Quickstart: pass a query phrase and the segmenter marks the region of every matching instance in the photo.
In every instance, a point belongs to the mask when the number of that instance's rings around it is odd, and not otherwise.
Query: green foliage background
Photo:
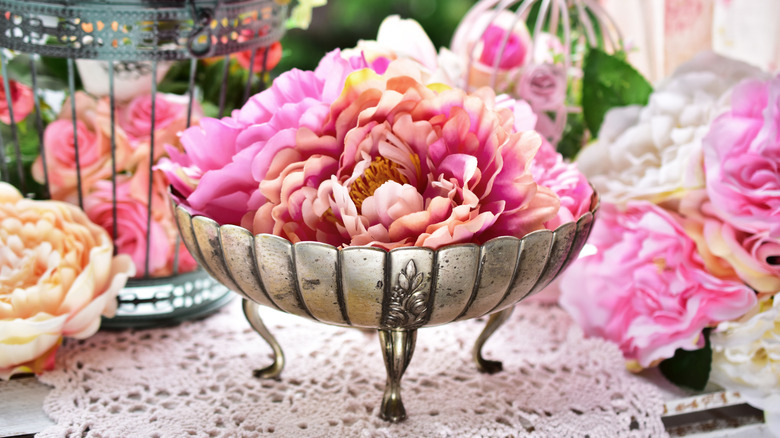
[[[404,18],[412,18],[418,21],[426,31],[437,49],[443,46],[449,46],[450,40],[459,21],[474,4],[476,0],[330,0],[326,6],[313,9],[312,23],[308,30],[290,29],[281,41],[283,48],[283,59],[274,71],[275,75],[292,68],[313,69],[324,54],[333,49],[354,47],[359,39],[375,39],[379,26],[384,18],[389,15],[397,14]]]

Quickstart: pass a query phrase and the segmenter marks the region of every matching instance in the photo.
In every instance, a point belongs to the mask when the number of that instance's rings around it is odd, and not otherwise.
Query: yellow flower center
[[[658,258],[653,259],[653,263],[656,265],[659,274],[663,273],[667,268],[667,263],[665,259],[660,257]]]
[[[393,181],[403,184],[409,183],[407,178],[400,172],[396,163],[378,155],[372,162],[362,175],[355,180],[350,189],[350,197],[353,201],[358,209],[361,209],[363,201],[368,197],[373,195],[377,188],[386,182]]]

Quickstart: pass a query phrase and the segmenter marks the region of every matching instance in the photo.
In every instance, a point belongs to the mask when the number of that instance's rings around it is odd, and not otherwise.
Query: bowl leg
[[[489,338],[499,327],[505,323],[512,313],[514,306],[511,306],[501,311],[490,315],[488,322],[476,341],[472,351],[474,359],[480,372],[491,374],[497,373],[503,369],[502,362],[489,360],[485,359],[482,355],[482,349],[484,345]]]
[[[384,360],[387,372],[387,380],[380,411],[380,416],[383,420],[395,423],[402,421],[406,418],[406,414],[401,397],[401,379],[413,355],[416,339],[416,330],[391,330],[380,329],[378,331]]]
[[[281,348],[277,341],[264,324],[258,312],[259,308],[259,304],[244,298],[243,303],[243,310],[246,318],[252,327],[271,347],[273,351],[273,362],[271,365],[261,369],[257,369],[253,371],[254,377],[261,378],[277,378],[280,374],[284,366],[284,356]]]

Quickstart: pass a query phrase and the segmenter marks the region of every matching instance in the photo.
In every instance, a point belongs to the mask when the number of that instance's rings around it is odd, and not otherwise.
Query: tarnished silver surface
[[[535,231],[522,238],[500,237],[482,244],[458,244],[434,250],[420,247],[404,247],[389,251],[368,247],[352,247],[340,249],[319,242],[299,242],[294,244],[277,236],[262,234],[253,236],[247,230],[231,225],[220,226],[208,217],[193,217],[181,206],[174,206],[183,241],[191,253],[211,275],[252,302],[329,324],[379,330],[388,374],[388,380],[380,416],[389,421],[400,421],[406,418],[400,396],[400,378],[413,354],[415,329],[494,314],[474,347],[474,356],[481,371],[492,372],[500,370],[501,362],[484,360],[481,354],[481,347],[508,317],[514,304],[544,288],[578,255],[588,237],[598,205],[598,196],[594,194],[590,210],[576,222],[566,223],[554,230]],[[275,363],[262,374],[277,376],[283,363],[281,350],[262,324],[255,308],[245,307],[250,324],[274,347]]]
[[[394,330],[409,330],[483,316],[503,309],[544,288],[579,253],[591,229],[593,212],[587,213],[575,223],[564,224],[554,231],[542,230],[533,232],[522,238],[500,237],[481,245],[467,244],[452,245],[435,251],[428,248],[406,247],[389,251],[365,247],[336,248],[317,242],[292,243],[277,236],[263,234],[252,236],[244,229],[230,225],[220,226],[211,219],[200,216],[193,217],[182,207],[176,205],[175,209],[185,246],[210,274],[243,297],[264,305],[333,325]]]
[[[493,374],[502,370],[503,366],[502,362],[485,359],[482,355],[482,348],[485,343],[494,332],[509,319],[515,307],[510,306],[499,312],[491,314],[485,327],[477,339],[472,350],[473,357],[479,371],[484,373]]]

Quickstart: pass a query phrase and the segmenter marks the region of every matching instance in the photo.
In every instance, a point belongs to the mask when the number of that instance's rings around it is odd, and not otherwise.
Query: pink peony
[[[279,76],[269,89],[253,97],[239,110],[234,111],[232,116],[221,119],[203,118],[199,126],[190,128],[183,133],[181,139],[186,155],[169,147],[170,160],[162,159],[158,167],[164,171],[176,191],[186,199],[186,204],[194,213],[208,216],[223,224],[240,224],[245,214],[256,210],[266,201],[258,191],[258,181],[253,176],[254,171],[262,172],[271,165],[275,165],[294,148],[296,132],[301,125],[307,127],[313,132],[319,132],[327,115],[330,104],[341,94],[346,76],[357,68],[366,67],[360,60],[342,59],[337,49],[326,55],[314,72],[294,69]]]
[[[8,79],[10,91],[14,122],[18,123],[25,119],[34,108],[34,98],[32,89],[16,81]],[[11,124],[11,114],[8,106],[7,93],[1,76],[0,78],[0,121],[6,124]]]
[[[538,183],[553,190],[560,198],[561,206],[556,217],[545,224],[546,228],[553,230],[564,223],[575,221],[590,209],[593,190],[586,178],[577,168],[576,164],[565,162],[561,154],[557,152],[551,144],[543,139],[542,144],[531,166],[531,171]]]
[[[266,201],[254,216],[253,231],[278,234],[293,241],[315,240],[344,245],[371,245],[387,248],[416,245],[434,248],[453,243],[481,241],[501,235],[521,236],[544,227],[544,223],[554,218],[559,208],[559,198],[548,188],[537,184],[530,171],[530,164],[542,141],[536,132],[515,132],[512,109],[495,109],[493,91],[486,89],[474,94],[444,87],[427,87],[422,84],[420,71],[412,64],[402,60],[391,63],[386,74],[379,76],[367,69],[351,74],[340,98],[334,102],[324,128],[304,126],[295,133],[295,147],[278,152],[270,166],[267,159],[255,159],[252,167]]]
[[[719,276],[730,275],[737,276],[760,294],[774,294],[780,291],[780,238],[772,238],[768,232],[758,233],[749,233],[738,229],[721,219],[709,200],[704,189],[687,193],[680,203],[680,210],[686,217],[686,230],[696,241],[707,265],[708,270]]]
[[[561,304],[581,326],[587,335],[603,337],[618,344],[627,359],[636,361],[643,367],[648,367],[660,360],[671,357],[678,348],[689,350],[701,348],[701,329],[740,317],[757,303],[756,294],[736,278],[717,278],[707,270],[694,242],[685,232],[680,224],[680,218],[647,201],[628,202],[624,212],[611,204],[602,204],[599,218],[588,241],[597,248],[597,253],[578,260],[563,274]]]
[[[731,110],[714,120],[708,133],[703,140],[707,191],[713,207],[722,219],[736,228],[751,233],[763,234],[773,239],[780,238],[780,162],[780,76],[768,81],[750,80],[739,84],[733,91]]]

